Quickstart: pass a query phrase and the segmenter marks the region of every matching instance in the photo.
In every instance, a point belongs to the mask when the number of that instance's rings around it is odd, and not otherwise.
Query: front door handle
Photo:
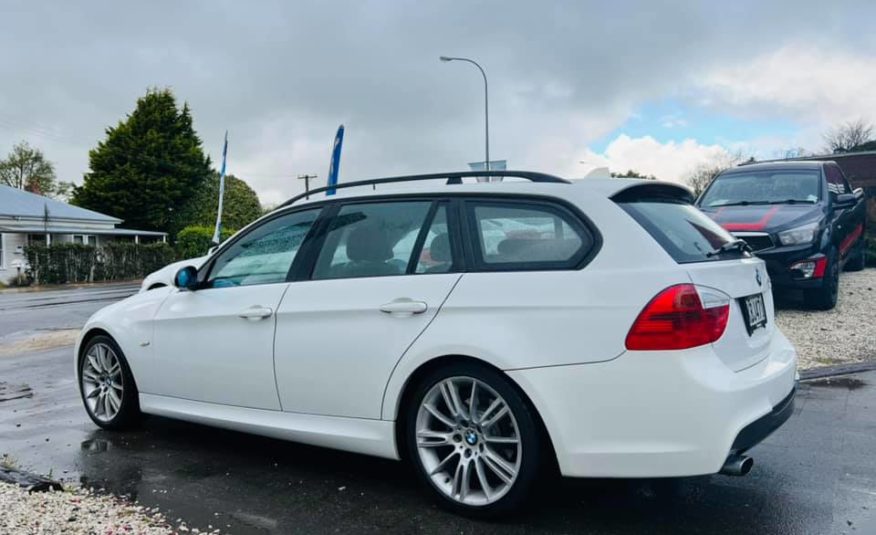
[[[401,316],[407,316],[424,313],[428,308],[427,303],[422,301],[418,301],[407,298],[400,298],[384,304],[379,307],[381,312]]]
[[[246,309],[239,313],[239,317],[243,319],[252,320],[260,320],[269,317],[273,314],[272,308],[255,305],[251,307]]]

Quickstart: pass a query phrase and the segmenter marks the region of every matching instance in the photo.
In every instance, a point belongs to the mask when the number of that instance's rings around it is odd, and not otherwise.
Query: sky
[[[797,146],[820,153],[823,132],[840,123],[860,119],[876,123],[876,35],[867,24],[876,17],[876,3],[868,1],[718,2],[465,1],[259,1],[41,2],[4,0],[0,11],[0,156],[22,139],[41,149],[55,165],[58,178],[79,183],[88,171],[88,153],[150,87],[171,88],[181,103],[188,101],[205,150],[218,166],[225,129],[229,131],[228,171],[248,181],[264,204],[275,204],[303,190],[298,174],[317,174],[316,186],[325,183],[334,133],[340,123],[347,127],[339,180],[463,169],[484,157],[483,81],[472,64],[439,62],[439,55],[465,56],[480,62],[489,78],[491,158],[508,160],[509,167],[580,177],[599,165],[620,172],[630,169],[679,182],[700,163],[734,154],[772,159]]]

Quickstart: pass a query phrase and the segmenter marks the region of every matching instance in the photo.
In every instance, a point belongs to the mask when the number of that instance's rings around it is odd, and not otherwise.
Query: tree
[[[708,186],[717,175],[728,168],[733,167],[743,162],[752,163],[755,161],[753,157],[744,158],[740,151],[735,153],[725,153],[717,155],[706,161],[700,163],[690,172],[685,176],[685,181],[691,188],[696,196],[699,196]]]
[[[261,216],[263,212],[257,195],[245,181],[232,175],[227,175],[225,179],[222,224],[224,229],[238,230]],[[179,219],[182,226],[201,226],[214,228],[218,206],[219,174],[214,172],[183,208]]]
[[[872,140],[874,128],[872,124],[867,122],[862,119],[858,119],[837,126],[823,135],[824,140],[826,144],[826,151],[833,153],[837,153],[848,152],[859,146]]]
[[[656,180],[656,177],[653,175],[648,175],[642,174],[634,170],[630,169],[623,174],[615,172],[611,172],[609,176],[616,178],[638,178],[643,179]]]
[[[45,158],[44,154],[39,149],[31,147],[27,142],[23,141],[13,147],[6,159],[0,161],[0,183],[16,188],[43,195],[53,195],[58,188],[53,164]]]
[[[122,218],[127,226],[150,230],[167,231],[174,237],[182,226],[179,215],[191,197],[199,191],[210,173],[210,159],[203,153],[201,141],[194,130],[189,107],[185,103],[180,110],[170,89],[150,89],[145,96],[139,98],[134,111],[116,126],[106,129],[106,138],[90,151],[90,172],[85,174],[83,185],[74,189],[71,203]]]

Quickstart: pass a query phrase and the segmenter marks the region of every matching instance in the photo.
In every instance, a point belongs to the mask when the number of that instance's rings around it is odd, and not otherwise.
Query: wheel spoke
[[[468,413],[471,420],[475,420],[476,416],[476,404],[477,396],[476,398],[477,385],[477,381],[473,379],[472,384],[468,407]]]
[[[98,374],[97,376],[94,371],[87,369],[83,371],[83,378],[93,383],[97,383],[99,380]]]
[[[97,386],[90,391],[86,394],[86,399],[92,399],[99,396],[101,393],[100,389]]]
[[[468,495],[470,488],[469,481],[470,465],[470,461],[463,461],[458,464],[454,476],[452,494],[458,497],[459,501],[464,501]]]
[[[486,436],[485,434],[484,439],[487,442],[501,444],[519,444],[520,440],[516,437],[508,437]]]
[[[117,360],[112,367],[107,373],[112,377],[115,378],[115,377],[120,375],[121,373],[121,369],[120,364]]]
[[[442,414],[435,406],[428,404],[424,404],[424,408],[435,418],[445,425],[450,428],[455,428],[456,424],[452,419]]]
[[[430,448],[449,445],[451,444],[451,434],[447,433],[428,430],[422,430],[417,433],[417,446],[423,448]]]
[[[487,467],[488,467],[501,479],[508,485],[512,484],[513,479],[516,475],[516,469],[507,462],[506,460],[489,448],[485,448],[483,458]]]
[[[483,464],[484,464],[483,460],[479,457],[475,461],[475,469],[478,480],[484,494],[488,501],[490,500],[492,495],[492,490],[487,480],[487,479]]]
[[[491,415],[489,419],[482,419],[480,424],[483,429],[487,429],[499,421],[503,417],[507,414],[509,414],[509,408],[501,402],[502,408],[498,410],[495,414]]]
[[[99,361],[96,355],[91,353],[87,355],[88,361],[93,370],[99,373],[103,371]]]
[[[110,401],[110,406],[112,409],[113,413],[117,413],[119,411],[122,401],[120,397],[111,389],[107,393],[107,397]]]
[[[113,413],[111,411],[111,407],[110,396],[108,396],[105,392],[103,396],[104,414],[109,418],[111,418]]]
[[[441,393],[448,408],[454,417],[465,417],[466,415],[463,410],[457,389],[452,379],[447,379],[441,385]]]
[[[459,452],[453,451],[447,455],[443,460],[430,471],[430,476],[435,475],[443,471],[443,470],[452,458],[459,456]]]

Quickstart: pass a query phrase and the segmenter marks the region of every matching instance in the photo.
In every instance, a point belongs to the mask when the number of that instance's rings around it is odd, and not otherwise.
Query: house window
[[[93,246],[96,245],[96,236],[92,235],[73,235],[73,243],[80,244],[84,244]]]
[[[1,233],[0,234],[0,269],[5,269],[6,265],[5,264],[5,252],[4,245],[5,235]]]

